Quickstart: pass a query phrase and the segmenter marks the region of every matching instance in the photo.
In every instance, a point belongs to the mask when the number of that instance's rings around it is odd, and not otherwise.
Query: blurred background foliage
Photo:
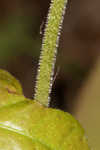
[[[95,150],[99,150],[100,146],[100,141],[99,143],[100,135],[100,107],[100,91],[100,63],[99,58],[100,50],[100,15],[99,17],[100,9],[100,2],[97,0],[69,0],[66,11],[60,42],[55,70],[55,79],[53,83],[53,87],[51,95],[51,107],[58,108],[71,113],[82,123],[84,127],[89,138],[89,142],[91,146]],[[0,67],[5,69],[12,73],[21,83],[23,88],[24,94],[27,97],[32,98],[34,94],[34,88],[39,58],[42,40],[44,29],[46,22],[47,14],[49,6],[50,0],[8,0],[0,0]]]

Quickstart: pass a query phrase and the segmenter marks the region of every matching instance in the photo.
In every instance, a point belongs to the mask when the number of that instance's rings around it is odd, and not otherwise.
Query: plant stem
[[[51,91],[52,85],[52,78],[54,70],[55,61],[56,57],[56,53],[59,40],[60,31],[62,26],[63,18],[64,15],[67,2],[67,0],[51,0],[51,4],[50,9],[48,15],[47,23],[46,26],[43,40],[42,49],[40,59],[38,72],[36,86],[35,96],[34,99],[42,104],[42,105],[47,106],[49,105],[49,95]]]

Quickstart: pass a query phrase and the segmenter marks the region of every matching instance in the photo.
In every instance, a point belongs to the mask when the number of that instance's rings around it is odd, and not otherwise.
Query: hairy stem
[[[38,72],[36,86],[35,96],[34,99],[44,105],[47,106],[49,105],[49,95],[51,90],[52,84],[52,78],[54,70],[55,61],[57,48],[60,34],[60,30],[62,26],[63,18],[67,2],[67,0],[51,0],[50,10],[49,10],[47,22],[44,35],[43,41],[41,54],[40,59]]]

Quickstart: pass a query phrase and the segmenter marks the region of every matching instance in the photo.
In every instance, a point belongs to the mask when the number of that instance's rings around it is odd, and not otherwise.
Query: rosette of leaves
[[[34,100],[30,100],[24,97],[21,87],[18,81],[11,75],[7,72],[3,70],[0,70],[0,150],[89,150],[88,144],[86,139],[84,135],[84,131],[78,122],[69,114],[62,111],[56,109],[48,108],[42,105]]]
[[[52,85],[52,78],[54,65],[56,54],[56,49],[58,42],[60,29],[67,0],[52,0],[51,3],[50,10],[48,16],[48,23],[47,23],[43,41],[42,48],[39,65],[34,101],[28,99],[24,97],[20,84],[14,77],[4,70],[0,70],[0,150],[89,150],[86,138],[84,134],[84,130],[76,120],[69,114],[59,110],[50,108],[48,107],[49,103],[49,95]]]

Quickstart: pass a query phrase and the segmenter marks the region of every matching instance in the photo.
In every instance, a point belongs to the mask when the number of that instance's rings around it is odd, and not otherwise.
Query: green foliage
[[[56,49],[58,42],[60,25],[61,25],[63,18],[64,11],[67,0],[52,0],[52,1],[48,17],[48,21],[43,41],[41,57],[40,62],[40,70],[38,75],[36,88],[35,101],[30,100],[24,97],[21,87],[18,81],[7,72],[0,69],[0,149],[3,150],[60,150],[89,150],[90,148],[88,147],[87,140],[85,137],[83,129],[77,121],[69,114],[59,110],[46,107],[44,106],[48,106],[48,100],[50,89],[51,79],[52,73],[53,75],[54,60],[56,53]]]
[[[18,81],[7,72],[2,70],[0,70],[0,91],[2,91],[2,93],[0,93],[0,150],[15,150],[13,149],[20,150],[36,150],[34,149],[43,150],[67,150],[65,149],[72,150],[89,150],[88,144],[86,139],[84,135],[84,131],[81,127],[79,123],[69,114],[59,110],[55,109],[47,108],[38,103],[38,102],[27,99],[23,96],[22,92],[21,87]]]
[[[24,98],[22,95],[22,89],[18,81],[12,76],[7,72],[3,70],[0,70],[0,108],[6,105],[12,104],[16,104],[15,103],[20,101],[20,97],[22,100],[22,96]]]

